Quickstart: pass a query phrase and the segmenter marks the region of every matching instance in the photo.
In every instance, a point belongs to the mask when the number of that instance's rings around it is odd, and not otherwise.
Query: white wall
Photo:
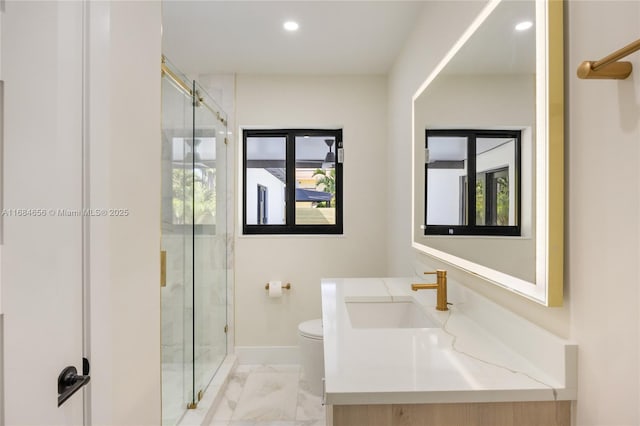
[[[597,59],[637,39],[640,26],[640,3],[619,1],[569,1],[565,9],[566,79],[566,200],[565,305],[561,308],[546,308],[457,271],[450,270],[450,276],[559,335],[573,339],[579,344],[578,401],[575,406],[575,425],[636,425],[640,423],[639,398],[640,293],[638,289],[640,248],[640,151],[640,81],[638,74],[640,59],[637,53],[629,57],[636,72],[626,81],[580,81],[575,75],[576,66],[584,59]],[[441,266],[436,262],[413,252],[410,246],[410,176],[411,95],[481,7],[482,2],[429,3],[389,78],[389,143],[390,172],[389,203],[395,213],[389,216],[392,231],[389,236],[389,272],[393,275],[405,275],[413,272],[412,260],[416,260],[426,266]]]
[[[566,179],[567,233],[566,274],[571,336],[579,345],[577,425],[640,425],[639,356],[639,287],[640,231],[640,54],[636,53],[626,58],[633,63],[634,72],[626,81],[582,81],[575,77],[576,68],[583,60],[600,58],[640,37],[640,2],[614,1],[571,1],[568,6],[568,44],[566,76],[568,108],[567,114]]]
[[[347,276],[379,276],[385,274],[387,223],[386,151],[387,119],[386,78],[381,76],[330,76],[324,77],[239,75],[237,79],[236,122],[238,126],[306,127],[342,127],[345,147],[344,182],[344,236],[241,236],[239,230],[236,242],[236,279],[235,283],[236,317],[236,346],[297,346],[297,325],[301,321],[320,317],[320,279],[324,277]],[[293,287],[279,299],[269,299],[263,285],[272,279],[290,282]]]
[[[93,222],[91,229],[91,295],[92,425],[157,425],[161,423],[160,309],[159,264],[160,237],[161,87],[160,75],[161,39],[161,3],[155,2],[91,2],[91,39],[90,76],[91,204],[97,207],[107,206],[130,209],[130,216],[115,217]]]
[[[483,128],[517,128],[532,127],[535,120],[535,76],[524,74],[504,74],[495,76],[489,75],[472,76],[466,75],[441,75],[428,86],[416,100],[416,127],[421,130],[427,128],[468,128],[472,129]],[[496,122],[495,115],[500,113],[500,122]],[[422,140],[425,134],[421,132]]]

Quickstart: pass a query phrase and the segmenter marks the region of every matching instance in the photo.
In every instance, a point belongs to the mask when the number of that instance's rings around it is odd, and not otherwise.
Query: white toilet
[[[322,395],[323,387],[322,381],[324,374],[323,330],[321,318],[312,320],[301,322],[298,327],[300,356],[303,373],[310,388],[309,390],[314,394],[320,396]]]

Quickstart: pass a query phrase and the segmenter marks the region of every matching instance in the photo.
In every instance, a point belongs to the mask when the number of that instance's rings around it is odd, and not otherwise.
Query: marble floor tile
[[[325,426],[325,409],[321,403],[321,397],[309,393],[309,388],[303,376],[299,365],[239,365],[231,376],[228,385],[209,426]]]
[[[239,401],[232,416],[232,420],[258,420],[263,421],[286,420],[295,420],[298,384],[298,372],[264,372],[254,371],[249,374]]]
[[[302,372],[299,379],[298,393],[298,397],[296,409],[296,420],[305,420],[303,421],[322,419],[325,417],[325,408],[322,404],[321,397],[317,396],[310,392],[309,386]]]

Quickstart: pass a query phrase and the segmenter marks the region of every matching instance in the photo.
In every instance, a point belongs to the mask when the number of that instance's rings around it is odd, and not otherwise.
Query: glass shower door
[[[203,394],[226,356],[227,278],[228,263],[227,254],[228,235],[226,214],[228,204],[226,147],[227,117],[212,98],[168,63],[163,62],[162,97],[162,234],[161,249],[166,260],[165,279],[162,284],[162,393],[163,425],[174,425],[180,422],[187,409],[196,408]]]
[[[183,415],[188,405],[194,401],[193,326],[193,245],[192,218],[193,192],[189,187],[190,176],[192,165],[189,159],[190,146],[193,138],[193,110],[192,99],[186,90],[165,76],[162,80],[162,161],[161,171],[162,187],[161,204],[162,226],[161,249],[164,260],[164,278],[161,283],[162,377],[162,425],[176,425]]]
[[[195,249],[194,254],[195,267],[194,272],[194,325],[195,329],[194,362],[195,366],[194,379],[195,391],[199,398],[206,389],[226,355],[227,277],[227,223],[226,210],[227,200],[226,167],[226,148],[225,139],[227,134],[226,117],[214,100],[196,83],[195,88],[196,98],[194,140],[194,170],[196,182],[194,196],[195,211],[194,224]]]

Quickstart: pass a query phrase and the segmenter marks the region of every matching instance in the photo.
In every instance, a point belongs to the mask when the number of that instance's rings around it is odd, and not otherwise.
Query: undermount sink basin
[[[410,301],[400,301],[396,302],[346,302],[348,314],[353,328],[434,328],[441,327],[439,323],[429,317],[417,303]]]

